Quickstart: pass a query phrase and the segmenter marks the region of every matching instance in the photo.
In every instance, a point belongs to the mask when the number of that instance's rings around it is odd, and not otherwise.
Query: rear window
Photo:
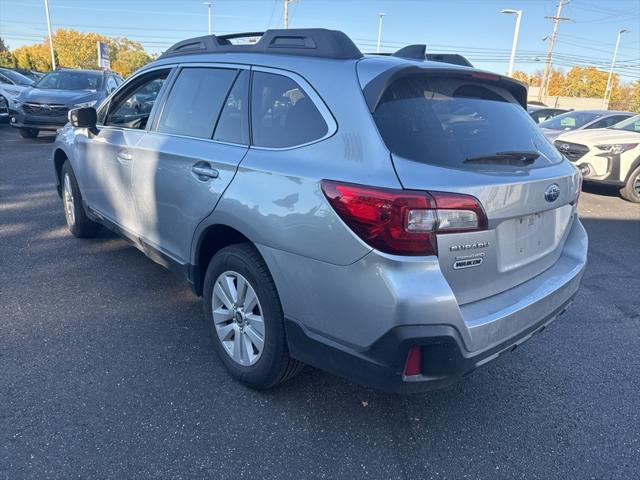
[[[477,168],[483,164],[501,163],[511,165],[510,158],[521,159],[517,154],[521,152],[526,159],[522,166],[542,166],[561,161],[562,157],[546,139],[527,113],[506,90],[490,85],[443,77],[408,77],[396,81],[385,91],[373,115],[378,128],[388,148],[395,154],[411,160],[452,168]],[[492,161],[499,156],[499,161]]]

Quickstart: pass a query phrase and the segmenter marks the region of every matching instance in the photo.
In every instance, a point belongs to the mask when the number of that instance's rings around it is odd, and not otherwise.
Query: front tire
[[[62,198],[66,222],[69,230],[75,237],[82,238],[89,238],[95,236],[99,228],[98,224],[89,219],[82,205],[82,196],[74,174],[70,164],[66,159],[61,170],[61,182]]]
[[[640,165],[634,169],[629,176],[625,185],[620,191],[620,195],[625,199],[631,202],[640,203]]]
[[[37,137],[39,133],[39,129],[29,128],[19,128],[19,133],[22,138],[29,139],[33,139]]]
[[[233,377],[249,387],[257,389],[267,389],[290,379],[302,369],[303,364],[289,356],[285,335],[282,309],[275,285],[266,265],[256,249],[251,244],[236,244],[221,249],[213,258],[208,267],[204,282],[203,297],[205,317],[217,354]]]

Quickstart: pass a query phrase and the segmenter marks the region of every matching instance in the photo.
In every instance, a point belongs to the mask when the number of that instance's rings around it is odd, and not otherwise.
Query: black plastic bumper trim
[[[429,325],[399,326],[391,329],[365,351],[358,351],[311,332],[294,320],[285,317],[285,325],[289,351],[292,357],[317,368],[341,376],[359,383],[393,393],[416,393],[444,387],[467,375],[480,366],[485,364],[527,340],[532,334],[540,332],[566,310],[572,299],[569,299],[560,307],[522,332],[487,350],[477,353],[470,353],[466,351],[459,333],[454,327],[447,325]],[[403,370],[409,348],[415,345],[423,346],[423,374],[412,377],[404,377]]]

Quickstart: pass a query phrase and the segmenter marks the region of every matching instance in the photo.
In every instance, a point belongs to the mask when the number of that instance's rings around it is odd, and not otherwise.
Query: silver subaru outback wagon
[[[178,43],[155,61],[134,74],[99,106],[71,110],[68,124],[57,134],[52,159],[69,231],[76,237],[92,237],[101,225],[118,232],[155,261],[181,274],[203,300],[205,319],[219,357],[234,377],[253,388],[268,388],[290,379],[305,363],[387,391],[412,392],[445,386],[537,334],[564,312],[577,292],[586,263],[587,236],[575,212],[582,182],[578,171],[547,141],[526,112],[527,87],[509,78],[476,70],[459,55],[428,56],[424,46],[409,46],[389,56],[364,56],[344,33],[323,29],[267,30],[256,44],[237,43],[241,35],[200,37]]]

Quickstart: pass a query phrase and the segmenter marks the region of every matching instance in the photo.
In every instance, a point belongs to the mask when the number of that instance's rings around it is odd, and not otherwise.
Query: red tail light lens
[[[326,181],[322,182],[322,190],[334,209],[351,230],[369,245],[383,252],[398,255],[437,255],[436,234],[480,230],[487,229],[487,218],[478,200],[473,197],[462,194],[389,189]]]
[[[406,361],[405,366],[404,375],[407,376],[417,375],[422,373],[422,352],[420,346],[412,346],[409,350]]]

